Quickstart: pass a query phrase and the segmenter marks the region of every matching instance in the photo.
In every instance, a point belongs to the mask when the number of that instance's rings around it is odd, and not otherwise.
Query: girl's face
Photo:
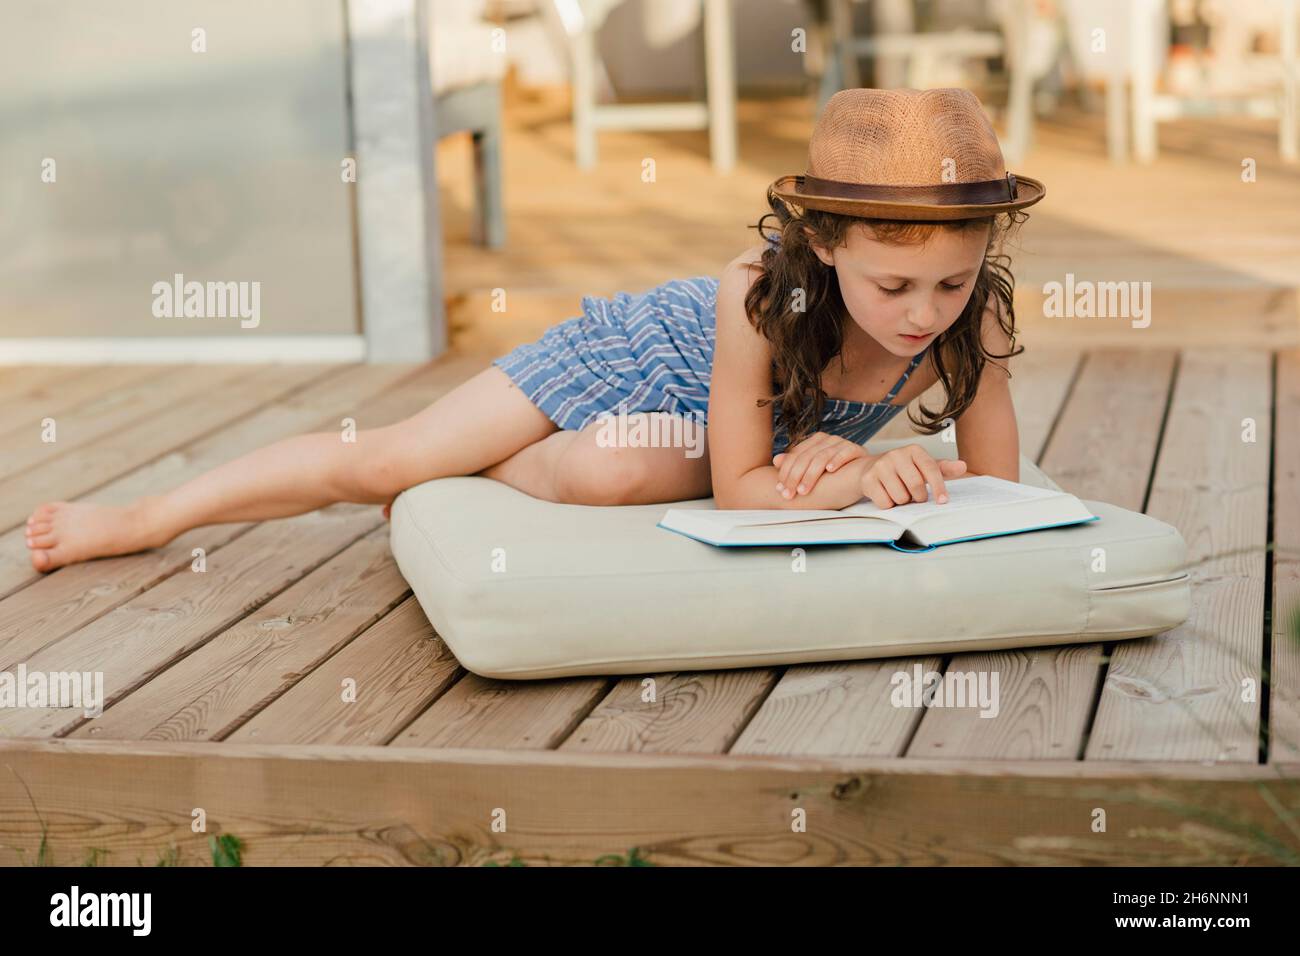
[[[926,347],[955,322],[967,304],[984,259],[989,229],[947,230],[935,227],[925,244],[891,244],[875,240],[866,225],[856,224],[847,233],[845,244],[829,252],[814,244],[813,249],[824,264],[835,268],[842,297],[854,322],[883,348],[895,356],[912,356]]]

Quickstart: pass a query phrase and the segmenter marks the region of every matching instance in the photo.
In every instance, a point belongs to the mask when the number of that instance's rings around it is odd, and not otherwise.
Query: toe
[[[28,547],[34,549],[48,549],[54,547],[57,543],[57,537],[52,533],[46,532],[41,534],[35,534],[28,536],[27,541]]]
[[[49,520],[40,520],[38,521],[29,521],[27,528],[27,535],[33,535],[47,533],[53,529],[53,522]]]
[[[53,563],[48,550],[38,549],[30,551],[30,562],[37,571],[45,571],[53,568]]]

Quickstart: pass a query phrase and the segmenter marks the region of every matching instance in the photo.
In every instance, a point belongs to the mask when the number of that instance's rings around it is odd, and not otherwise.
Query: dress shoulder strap
[[[921,362],[929,350],[929,346],[915,356],[911,361],[907,369],[885,398],[883,402],[891,402],[905,384],[914,370]]]

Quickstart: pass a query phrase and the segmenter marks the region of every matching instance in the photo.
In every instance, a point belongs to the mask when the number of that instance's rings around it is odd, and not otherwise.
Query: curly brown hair
[[[915,245],[927,241],[935,229],[968,230],[987,228],[989,235],[985,258],[968,302],[958,319],[936,338],[932,358],[948,400],[939,412],[920,405],[921,420],[908,413],[914,428],[925,434],[934,434],[961,415],[974,401],[985,364],[989,358],[1006,359],[1024,352],[1024,346],[1017,348],[1013,301],[1014,281],[1001,243],[1029,216],[1021,210],[984,218],[948,221],[925,221],[868,219],[790,206],[769,188],[766,199],[771,208],[753,227],[764,235],[764,222],[774,215],[779,222],[780,244],[764,248],[761,259],[762,274],[752,282],[744,302],[750,322],[773,346],[773,396],[757,400],[760,406],[778,403],[776,428],[786,428],[790,448],[819,429],[827,396],[821,386],[822,372],[842,352],[846,322],[852,321],[841,295],[834,267],[825,266],[811,246],[813,240],[825,250],[844,245],[849,229],[863,223],[877,241]],[[1011,350],[1006,356],[984,350],[980,323],[991,294],[1000,302],[999,322],[1009,339]],[[803,290],[803,310],[795,310],[795,290]]]

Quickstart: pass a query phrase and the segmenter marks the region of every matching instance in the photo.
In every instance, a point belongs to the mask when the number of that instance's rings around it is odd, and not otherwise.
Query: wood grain
[[[91,846],[109,851],[109,864],[153,863],[170,845],[179,849],[183,865],[209,865],[208,834],[232,834],[244,841],[246,865],[473,865],[517,859],[531,865],[589,865],[605,854],[625,856],[636,846],[655,865],[1025,865],[1274,866],[1300,863],[1300,843],[1291,821],[1300,810],[1300,772],[1247,765],[1208,768],[1192,762],[948,761],[380,747],[298,747],[219,744],[0,740],[0,863],[32,861],[43,836],[36,804],[55,863],[80,863]],[[191,810],[206,811],[207,833],[191,832]],[[1106,832],[1091,831],[1098,806],[1107,809]]]
[[[1082,752],[1103,670],[1104,650],[1101,643],[953,655],[945,671],[979,675],[998,674],[998,710],[991,718],[969,709],[936,707],[927,709],[908,752],[908,757],[1045,759],[1078,757]],[[1051,433],[1051,440],[1038,465],[1065,490],[1085,500],[1102,500],[1136,512],[1142,512],[1172,383],[1175,356],[1172,352],[1099,350],[1089,354]]]
[[[1258,759],[1263,668],[1263,617],[1271,427],[1271,355],[1224,348],[1216,350],[1186,350],[1183,355],[1146,513],[1179,528],[1186,542],[1192,583],[1192,609],[1186,623],[1154,637],[1116,644],[1085,756],[1090,760],[1198,760],[1253,763]],[[1244,420],[1255,422],[1255,441],[1243,441]]]
[[[1273,530],[1271,630],[1271,658],[1269,692],[1269,726],[1268,759],[1274,763],[1300,763],[1300,350],[1292,349],[1276,355],[1276,420],[1273,483]]]

